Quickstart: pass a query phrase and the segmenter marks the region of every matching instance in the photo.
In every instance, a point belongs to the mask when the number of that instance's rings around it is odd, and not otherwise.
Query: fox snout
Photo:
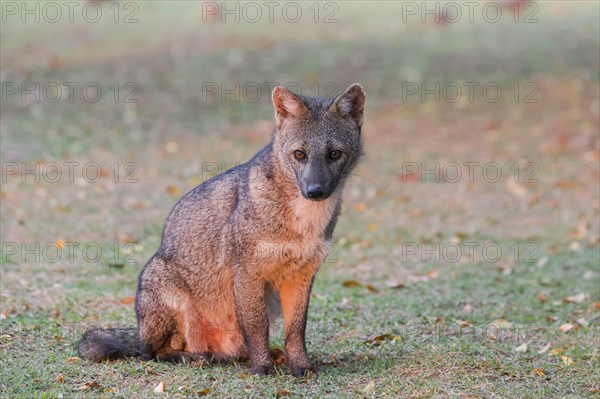
[[[333,190],[328,187],[329,185],[321,183],[313,183],[309,184],[300,184],[300,190],[304,198],[308,200],[315,201],[319,201],[324,200],[330,197],[333,191]]]
[[[308,199],[315,200],[319,200],[324,199],[325,192],[321,184],[312,184],[307,187],[306,192],[306,197],[308,197]]]
[[[316,160],[311,164],[309,164],[301,175],[299,183],[303,197],[306,199],[314,201],[319,201],[327,199],[331,195],[335,188],[335,184],[332,184],[333,179],[329,170],[327,170],[326,166]]]

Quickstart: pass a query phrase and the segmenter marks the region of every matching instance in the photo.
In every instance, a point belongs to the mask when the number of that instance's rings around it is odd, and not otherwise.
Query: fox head
[[[363,153],[361,131],[365,99],[365,94],[361,85],[353,84],[344,92],[334,99],[324,99],[300,96],[294,94],[282,86],[275,87],[272,94],[272,99],[275,111],[275,117],[277,125],[273,140],[274,151],[284,172],[290,179],[295,180],[303,197],[309,200],[318,201],[326,199],[332,195],[338,187],[342,187],[351,170],[355,167]]]

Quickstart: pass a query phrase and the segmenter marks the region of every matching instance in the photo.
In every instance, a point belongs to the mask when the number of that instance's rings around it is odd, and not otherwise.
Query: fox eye
[[[333,150],[329,152],[329,157],[334,160],[340,158],[342,153],[338,150]]]
[[[306,158],[306,154],[302,151],[301,150],[297,150],[295,151],[294,152],[294,157],[298,160],[302,160]]]

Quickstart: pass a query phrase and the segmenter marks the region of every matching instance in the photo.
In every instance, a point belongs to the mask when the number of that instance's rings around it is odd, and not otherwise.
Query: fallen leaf
[[[126,244],[133,243],[137,243],[135,242],[139,241],[130,235],[126,234],[121,234],[117,237],[120,242]]]
[[[572,238],[576,239],[580,239],[586,236],[589,232],[591,227],[589,221],[582,219],[578,224],[578,225],[571,233]]]
[[[127,305],[135,302],[135,297],[127,297],[121,300],[122,305],[123,304]]]
[[[160,393],[164,392],[165,388],[165,383],[161,381],[154,389],[153,391],[156,393]]]
[[[200,390],[198,393],[199,396],[204,396],[208,395],[211,391],[211,388],[207,388]]]
[[[460,328],[464,328],[472,326],[472,324],[466,321],[457,319],[455,321],[459,326]]]
[[[537,353],[540,354],[546,353],[550,348],[551,347],[551,343],[550,342],[547,344],[538,351]]]
[[[362,388],[362,392],[366,392],[365,393],[369,392],[373,390],[375,386],[375,383],[372,379],[366,386]]]
[[[564,349],[560,348],[555,348],[550,351],[549,355],[557,356],[564,352]]]
[[[58,374],[55,380],[55,381],[59,383],[64,384],[64,376],[63,378],[62,374]]]
[[[378,289],[374,286],[370,284],[366,285],[367,290],[373,293],[375,293],[379,292],[379,289]]]
[[[62,205],[56,205],[52,207],[55,211],[62,212],[66,213],[71,211],[71,207]]]
[[[536,297],[540,302],[545,302],[549,299],[548,298],[543,292],[541,292],[537,294]]]
[[[559,331],[565,333],[566,333],[574,329],[575,329],[576,332],[579,328],[579,327],[573,324],[569,323],[565,323],[559,327]]]
[[[367,231],[372,232],[376,231],[378,228],[378,224],[376,223],[371,223],[366,226]]]
[[[77,362],[82,360],[81,358],[77,357],[68,357],[66,360],[67,363],[72,363]]]
[[[355,280],[347,280],[342,283],[342,285],[345,287],[361,287],[362,285],[362,284]]]
[[[100,385],[95,381],[90,381],[92,382],[88,382],[83,385],[79,387],[74,389],[76,391],[83,391],[89,389],[96,389],[100,388]]]
[[[399,180],[403,183],[412,182],[416,182],[420,180],[419,176],[415,173],[411,173],[409,174],[399,174],[396,176],[398,180]]]
[[[518,353],[526,353],[528,349],[528,347],[527,343],[524,343],[521,345],[514,349]]]
[[[570,303],[580,303],[585,301],[586,299],[586,295],[585,293],[581,293],[579,294],[565,297],[564,300],[565,302]]]
[[[374,338],[364,341],[365,344],[376,347],[380,346],[386,341],[393,341],[399,339],[399,337],[393,334],[389,333],[384,333],[386,334],[379,335],[374,337]]]
[[[167,193],[171,195],[172,196],[177,197],[181,196],[181,191],[178,187],[174,186],[168,186],[166,189]]]
[[[588,321],[584,318],[583,317],[578,319],[577,318],[577,323],[583,327],[589,327],[589,325]]]
[[[389,288],[396,289],[402,289],[406,287],[404,283],[396,281],[389,281],[385,283]]]
[[[439,274],[438,273],[437,271],[429,271],[428,273],[427,271],[427,275],[430,279],[434,279],[437,278]]]
[[[367,208],[366,204],[362,203],[357,203],[354,207],[355,211],[361,213],[366,211],[367,209]]]
[[[576,241],[574,241],[569,244],[569,249],[575,252],[579,251],[581,250],[581,246],[580,242]]]
[[[65,65],[64,59],[60,57],[61,56],[54,54],[56,55],[52,55],[49,62],[49,66],[50,68],[55,70],[62,69]]]
[[[292,392],[286,389],[282,388],[281,388],[277,390],[276,394],[276,398],[286,397],[290,397],[292,396]]]
[[[574,362],[570,357],[563,355],[561,358],[564,364],[569,366],[574,364]]]
[[[513,323],[505,319],[496,319],[490,323],[490,327],[492,327],[501,330],[507,330],[513,327]]]
[[[511,178],[507,180],[507,187],[510,192],[515,196],[518,198],[522,198],[526,196],[528,191],[527,192],[527,188],[523,185],[518,183],[513,179]]]
[[[540,377],[546,376],[545,375],[545,373],[543,369],[539,368],[534,368],[531,372],[531,373],[536,375]]]
[[[541,268],[545,266],[547,263],[549,259],[547,256],[544,256],[539,259],[538,258],[537,267]]]
[[[165,146],[166,153],[173,154],[177,153],[179,147],[177,142],[173,141],[168,141]]]

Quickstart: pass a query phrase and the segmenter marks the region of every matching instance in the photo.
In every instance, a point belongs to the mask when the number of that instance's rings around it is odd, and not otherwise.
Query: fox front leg
[[[305,333],[307,317],[307,313],[312,285],[314,275],[300,275],[280,285],[280,299],[284,322],[285,344],[291,374],[295,376],[302,376],[311,369],[305,346]]]
[[[253,372],[259,375],[266,375],[275,373],[269,350],[268,343],[269,326],[265,298],[265,284],[258,276],[244,270],[240,270],[235,277],[234,287],[237,313],[240,325],[244,338],[251,363],[251,368]]]

